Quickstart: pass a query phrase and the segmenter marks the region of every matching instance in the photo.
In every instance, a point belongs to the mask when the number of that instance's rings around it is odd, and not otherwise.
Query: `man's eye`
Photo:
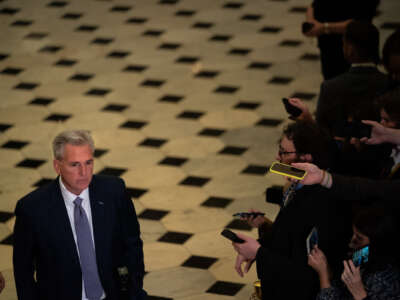
[[[93,163],[93,161],[91,160],[89,161],[88,162],[87,160],[86,165],[92,165]]]
[[[78,166],[80,164],[76,163],[72,163],[71,166],[74,167]]]

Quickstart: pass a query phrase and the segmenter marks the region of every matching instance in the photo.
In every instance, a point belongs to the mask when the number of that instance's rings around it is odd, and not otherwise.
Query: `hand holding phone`
[[[288,177],[293,178],[298,180],[302,180],[305,176],[308,173],[304,170],[300,169],[294,167],[290,165],[284,164],[278,162],[274,162],[271,166],[269,170],[270,172],[282,175]]]
[[[221,233],[221,235],[235,243],[244,243],[245,241],[237,236],[235,233],[228,229],[224,229]]]
[[[296,118],[301,115],[302,111],[301,109],[291,104],[287,98],[283,98],[282,101],[284,105],[285,109],[290,116],[294,118]]]
[[[357,267],[367,262],[368,262],[369,252],[369,246],[366,246],[354,252],[353,255],[352,260],[355,266]]]
[[[310,31],[314,26],[314,24],[309,22],[303,22],[302,25],[302,33],[304,34]]]

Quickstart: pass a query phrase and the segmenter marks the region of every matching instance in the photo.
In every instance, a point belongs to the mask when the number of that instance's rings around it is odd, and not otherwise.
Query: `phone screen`
[[[303,179],[306,173],[306,171],[296,168],[292,166],[276,162],[275,163],[274,162],[270,168],[270,170],[271,172],[279,174],[297,179]]]
[[[360,249],[354,252],[353,255],[352,259],[355,266],[359,266],[364,263],[368,262],[369,250],[369,246],[367,246],[365,247]]]

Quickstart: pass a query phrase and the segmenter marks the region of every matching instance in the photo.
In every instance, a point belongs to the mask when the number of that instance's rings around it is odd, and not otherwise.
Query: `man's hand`
[[[240,234],[236,233],[238,237],[245,241],[244,243],[232,243],[234,247],[235,250],[247,260],[254,260],[256,256],[258,250],[261,246],[258,242],[258,241],[253,238]]]
[[[255,260],[250,260],[246,259],[243,255],[239,254],[238,254],[236,259],[235,268],[236,272],[238,273],[240,277],[243,277],[244,275],[242,269],[242,264],[245,263],[246,263],[245,267],[244,268],[244,273],[248,273],[254,261]]]
[[[298,117],[294,118],[295,120],[306,121],[312,121],[313,123],[313,118],[306,104],[301,100],[297,98],[289,98],[288,100],[290,104],[300,109],[302,112]]]
[[[292,166],[306,171],[307,173],[304,178],[304,179],[299,182],[303,184],[306,185],[320,184],[323,178],[323,170],[319,169],[316,165],[309,163],[291,163]]]
[[[320,22],[316,21],[318,20],[313,19],[313,20],[308,21],[313,24],[313,26],[310,30],[303,34],[306,36],[311,37],[317,37],[323,34],[324,34],[324,25]]]
[[[379,123],[375,121],[365,120],[363,120],[362,123],[372,126],[371,134],[371,138],[364,137],[360,139],[361,142],[372,145],[384,143],[389,141],[388,139],[390,135],[390,129],[385,127]]]
[[[259,216],[252,216],[245,218],[241,218],[242,220],[247,221],[247,223],[251,226],[255,228],[258,228],[267,221],[265,217],[261,215],[257,215]],[[249,212],[252,213],[260,213],[260,211],[252,209],[250,209]]]
[[[5,286],[5,280],[1,272],[0,273],[0,293],[1,293]]]
[[[367,297],[367,293],[362,282],[359,267],[355,267],[351,259],[347,261],[344,261],[344,270],[341,277],[342,281],[343,281],[350,292],[353,296],[355,300],[359,300],[363,299]]]

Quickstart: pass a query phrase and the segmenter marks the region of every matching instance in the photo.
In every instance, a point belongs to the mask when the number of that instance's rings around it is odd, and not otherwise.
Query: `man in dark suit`
[[[370,114],[374,112],[373,102],[377,94],[384,91],[389,83],[389,78],[377,69],[376,64],[379,60],[379,33],[376,27],[370,23],[358,21],[352,21],[347,25],[343,40],[343,50],[345,58],[352,64],[349,71],[332,79],[324,81],[321,86],[316,113],[316,120],[319,125],[328,129],[333,135],[338,122],[346,121],[348,117],[357,118],[372,118]]]
[[[18,299],[24,300],[33,299],[81,300],[120,299],[121,282],[118,270],[129,270],[129,299],[134,300],[145,299],[147,293],[142,289],[144,272],[143,253],[139,225],[133,203],[127,196],[123,179],[93,175],[93,158],[94,146],[92,138],[86,130],[64,131],[53,140],[54,168],[59,176],[53,182],[30,193],[18,201],[15,212],[16,220],[14,231],[14,250],[13,254],[14,272]]]

